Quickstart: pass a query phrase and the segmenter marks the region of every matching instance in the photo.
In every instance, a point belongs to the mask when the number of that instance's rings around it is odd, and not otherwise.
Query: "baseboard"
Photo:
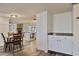
[[[48,50],[48,53],[53,54],[51,53],[60,54],[64,56],[74,56],[69,54],[59,52]]]

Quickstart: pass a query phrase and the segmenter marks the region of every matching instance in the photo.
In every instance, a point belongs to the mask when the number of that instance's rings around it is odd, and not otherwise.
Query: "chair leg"
[[[13,48],[11,43],[10,49],[11,47],[11,52]]]
[[[20,50],[22,50],[22,44],[20,42]]]
[[[4,43],[4,47],[3,49],[6,53],[6,48]]]
[[[4,50],[6,53],[7,46],[8,45],[4,44]]]
[[[23,45],[23,40],[22,42],[22,47]]]
[[[9,47],[9,51],[13,50],[12,49],[12,44],[10,44]]]
[[[11,49],[10,44],[9,46],[9,52]]]
[[[14,52],[15,48],[13,44],[13,57],[15,55]]]

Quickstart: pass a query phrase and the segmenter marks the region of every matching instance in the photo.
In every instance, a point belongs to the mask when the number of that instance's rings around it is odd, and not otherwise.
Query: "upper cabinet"
[[[47,33],[52,33],[53,27],[52,29],[53,25],[52,21],[53,23],[52,14],[53,13],[49,12],[47,14]]]
[[[79,4],[75,4],[75,5],[73,5],[73,17],[75,17],[75,19],[77,19],[77,17],[79,17]],[[76,17],[75,16],[76,16]]]
[[[77,36],[79,39],[79,4],[75,4],[74,6],[73,4],[73,31],[75,39]]]
[[[53,26],[52,29],[53,27],[53,32],[58,33],[72,33],[72,12],[63,12],[65,13],[61,13],[55,14],[53,16]]]
[[[79,55],[79,4],[75,4],[74,6],[73,4],[73,32],[74,36],[73,43],[73,55]]]

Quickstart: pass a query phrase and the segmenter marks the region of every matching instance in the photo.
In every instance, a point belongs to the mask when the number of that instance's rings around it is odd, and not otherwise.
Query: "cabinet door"
[[[77,4],[73,6],[73,31],[74,35],[73,44],[73,55],[79,55],[79,19],[76,18],[79,17],[79,4]]]
[[[56,39],[57,43],[57,47],[56,50],[57,52],[61,52],[62,54],[62,41],[64,38],[64,36],[58,36],[56,37],[57,41]]]
[[[61,52],[62,51],[62,47],[61,38],[59,37],[53,37],[51,38],[50,38],[49,43],[48,47],[49,45],[49,50],[56,51],[57,52]]]
[[[78,56],[79,56],[79,39],[78,41],[79,38],[75,38],[74,42],[73,43],[73,55]]]
[[[62,40],[62,52],[67,54],[71,54],[72,56],[72,42],[73,38],[71,37],[66,37],[66,38]]]
[[[48,35],[48,50],[52,50],[52,39],[53,39],[52,35]]]
[[[54,51],[56,51],[57,47],[57,42],[54,37],[51,37],[49,40],[48,45],[48,49]]]
[[[61,13],[53,15],[53,32],[58,33],[72,33],[72,12],[63,12],[65,13]],[[59,20],[60,20],[60,21],[59,22]]]
[[[79,21],[77,20],[75,20],[74,23],[74,33],[73,46],[73,55],[79,55]]]

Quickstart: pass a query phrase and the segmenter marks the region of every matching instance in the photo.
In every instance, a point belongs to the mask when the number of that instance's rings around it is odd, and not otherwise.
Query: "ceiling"
[[[10,16],[10,14],[14,14],[18,15],[18,16],[23,18],[26,19],[32,18],[32,17],[38,13],[43,12],[41,11],[47,10],[54,14],[55,13],[63,12],[68,11],[70,11],[72,8],[72,4],[68,3],[0,3],[0,16],[6,17],[4,16]]]

